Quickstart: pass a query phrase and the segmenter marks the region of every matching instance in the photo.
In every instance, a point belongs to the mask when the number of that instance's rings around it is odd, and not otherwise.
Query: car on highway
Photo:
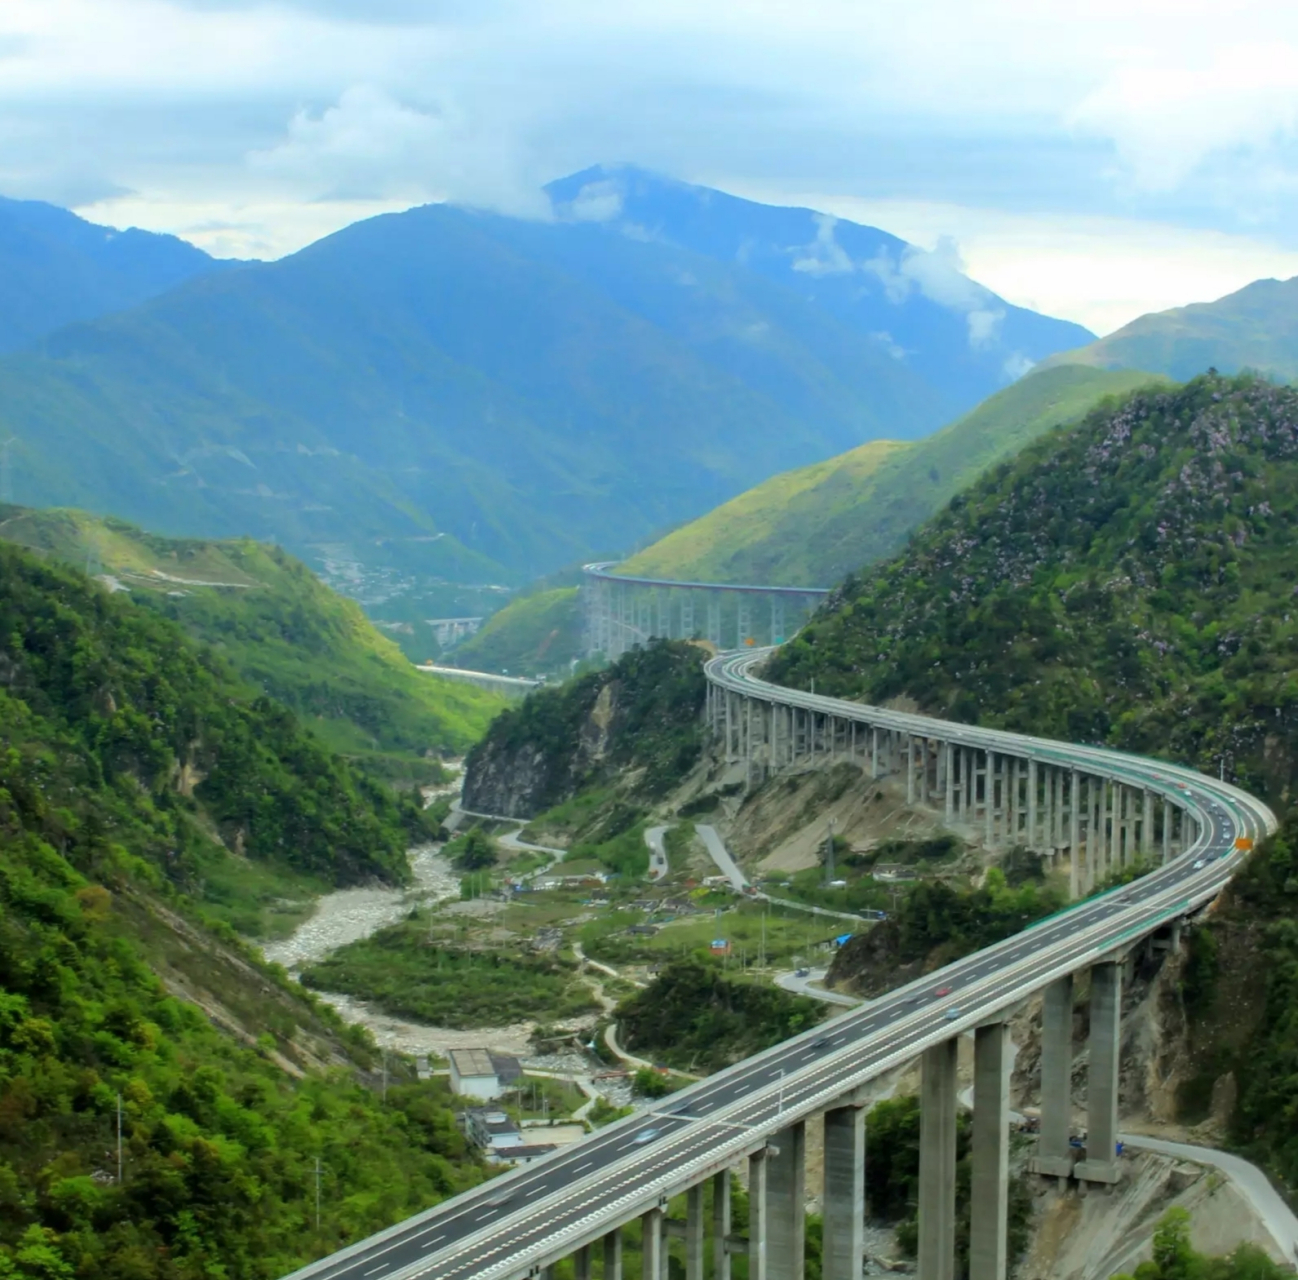
[[[951,993],[952,988],[949,984],[936,989],[933,995],[940,997],[945,996]]]
[[[806,967],[802,967],[795,970],[795,977],[802,978],[808,977],[810,973],[810,969]]]
[[[954,1007],[947,1010],[943,1016],[946,1021],[953,1021],[957,1019],[961,1016],[961,1009]]]
[[[1193,864],[1193,869],[1197,870],[1203,868],[1205,864],[1205,858],[1198,858]]]
[[[660,1131],[655,1128],[648,1128],[641,1131],[635,1135],[633,1142],[638,1145],[647,1143],[659,1136]]]

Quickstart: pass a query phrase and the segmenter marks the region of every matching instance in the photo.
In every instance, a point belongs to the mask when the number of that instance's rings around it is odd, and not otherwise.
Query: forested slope
[[[701,712],[705,691],[703,650],[690,643],[654,641],[645,649],[635,649],[604,670],[587,674],[562,686],[534,691],[523,703],[502,713],[466,760],[464,806],[472,812],[528,817],[572,799],[582,791],[614,784],[647,797],[658,796],[688,772],[702,752]]]
[[[960,495],[894,559],[848,580],[816,619],[770,665],[775,680],[877,703],[904,694],[938,715],[1079,741],[1104,742],[1217,770],[1279,803],[1289,798],[1298,768],[1298,611],[1295,607],[1291,549],[1298,520],[1298,393],[1255,378],[1207,375],[1179,389],[1140,392],[1040,441]]]
[[[455,1128],[444,1091],[403,1083],[383,1104],[352,1075],[372,1060],[372,1049],[245,949],[221,920],[246,915],[259,888],[309,879],[327,885],[406,875],[402,846],[420,831],[423,817],[328,753],[269,698],[248,699],[220,660],[199,650],[179,627],[72,573],[0,544],[0,1274],[44,1280],[196,1280],[222,1276],[267,1280],[482,1177]],[[323,1211],[318,1229],[313,1208],[318,1157]],[[115,1135],[121,1098],[121,1178]]]
[[[282,549],[248,540],[165,539],[122,521],[73,510],[34,510],[0,505],[0,539],[110,579],[135,602],[177,622],[195,639],[213,645],[252,692],[265,692],[294,711],[308,729],[334,749],[385,772],[412,773],[420,757],[463,752],[477,740],[504,701],[481,690],[421,674],[367,618],[356,603],[327,588],[307,567]]]

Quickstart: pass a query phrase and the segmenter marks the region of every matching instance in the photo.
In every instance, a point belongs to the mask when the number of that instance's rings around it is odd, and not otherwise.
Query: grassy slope
[[[1053,434],[985,477],[918,534],[903,554],[846,582],[834,600],[774,661],[776,679],[877,702],[905,693],[936,714],[1078,741],[1098,741],[1190,762],[1215,773],[1223,757],[1228,777],[1277,800],[1287,800],[1298,777],[1298,617],[1293,608],[1292,531],[1298,519],[1298,393],[1257,380],[1204,377],[1176,390],[1138,392],[1120,406],[1099,409],[1075,429]]]
[[[448,659],[456,665],[467,668],[527,675],[566,671],[580,654],[581,619],[577,587],[557,587],[513,600],[489,619],[478,633],[455,648]]]
[[[623,566],[627,571],[694,580],[809,585],[830,585],[849,572],[893,552],[913,529],[991,466],[1012,455],[1052,427],[1077,420],[1104,398],[1152,380],[1148,374],[1078,367],[1063,367],[1034,373],[993,396],[942,431],[914,444],[872,443],[815,466],[777,476],[641,552]]]
[[[279,549],[248,540],[220,541],[170,539],[148,534],[126,523],[68,510],[33,511],[0,507],[0,537],[65,562],[112,576],[130,589],[132,598],[171,618],[222,653],[248,685],[288,705],[331,748],[376,764],[387,772],[411,773],[414,759],[428,752],[462,752],[478,739],[503,702],[484,691],[423,675],[367,620],[358,605],[326,588],[305,566]]]
[[[1227,374],[1252,369],[1289,382],[1298,376],[1298,277],[1287,281],[1259,280],[1221,299],[1143,316],[1093,344],[1049,358],[1047,365],[1081,363],[1108,369],[1147,369],[1183,381],[1212,366]]]

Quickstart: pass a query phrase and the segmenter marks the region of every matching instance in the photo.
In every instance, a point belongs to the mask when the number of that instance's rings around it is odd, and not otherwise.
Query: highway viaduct
[[[722,750],[752,778],[815,757],[856,759],[875,777],[891,775],[916,804],[929,805],[953,823],[978,826],[991,844],[1024,844],[1067,862],[1078,900],[1056,916],[699,1082],[584,1139],[294,1273],[293,1280],[501,1280],[547,1277],[569,1257],[577,1280],[623,1280],[622,1230],[630,1222],[641,1224],[641,1280],[663,1280],[669,1247],[682,1251],[686,1280],[729,1280],[733,1256],[745,1255],[749,1280],[794,1280],[803,1276],[805,1131],[809,1116],[824,1115],[823,1274],[826,1280],[859,1280],[862,1270],[866,1144],[864,1085],[918,1057],[921,1063],[921,1141],[918,1198],[920,1280],[951,1280],[955,1269],[956,1045],[963,1034],[974,1038],[970,1280],[1005,1280],[1008,1170],[1008,1019],[1030,996],[1043,995],[1041,1130],[1031,1168],[1040,1176],[1103,1185],[1121,1178],[1116,1151],[1121,996],[1126,962],[1157,933],[1168,933],[1220,893],[1250,843],[1276,828],[1268,807],[1234,786],[1164,762],[881,709],[774,686],[759,677],[760,651],[719,654],[707,664],[707,719]],[[1070,1142],[1074,981],[1090,975],[1085,1148]],[[1153,869],[1124,887],[1082,897],[1111,870],[1136,858],[1148,859]],[[731,1173],[746,1167],[750,1215],[742,1237],[730,1220]],[[683,1196],[685,1217],[668,1217],[669,1206]]]
[[[584,647],[587,656],[601,654],[611,661],[652,638],[708,640],[719,649],[738,649],[748,646],[779,644],[797,631],[809,615],[830,594],[827,588],[782,587],[678,581],[614,573],[611,562],[587,564],[583,569]]]

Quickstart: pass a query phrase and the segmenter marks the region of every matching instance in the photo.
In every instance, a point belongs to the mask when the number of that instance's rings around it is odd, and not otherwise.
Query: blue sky
[[[62,202],[99,221],[177,232],[216,253],[277,257],[361,216],[445,197],[536,216],[541,182],[598,161],[625,160],[769,201],[806,203],[881,226],[927,247],[953,236],[970,273],[1009,298],[1107,330],[1145,311],[1218,296],[1262,275],[1298,275],[1298,6],[1239,0],[1230,9],[1196,0],[1089,0],[1086,6],[1023,0],[472,0],[6,0],[0,8],[0,192]]]

